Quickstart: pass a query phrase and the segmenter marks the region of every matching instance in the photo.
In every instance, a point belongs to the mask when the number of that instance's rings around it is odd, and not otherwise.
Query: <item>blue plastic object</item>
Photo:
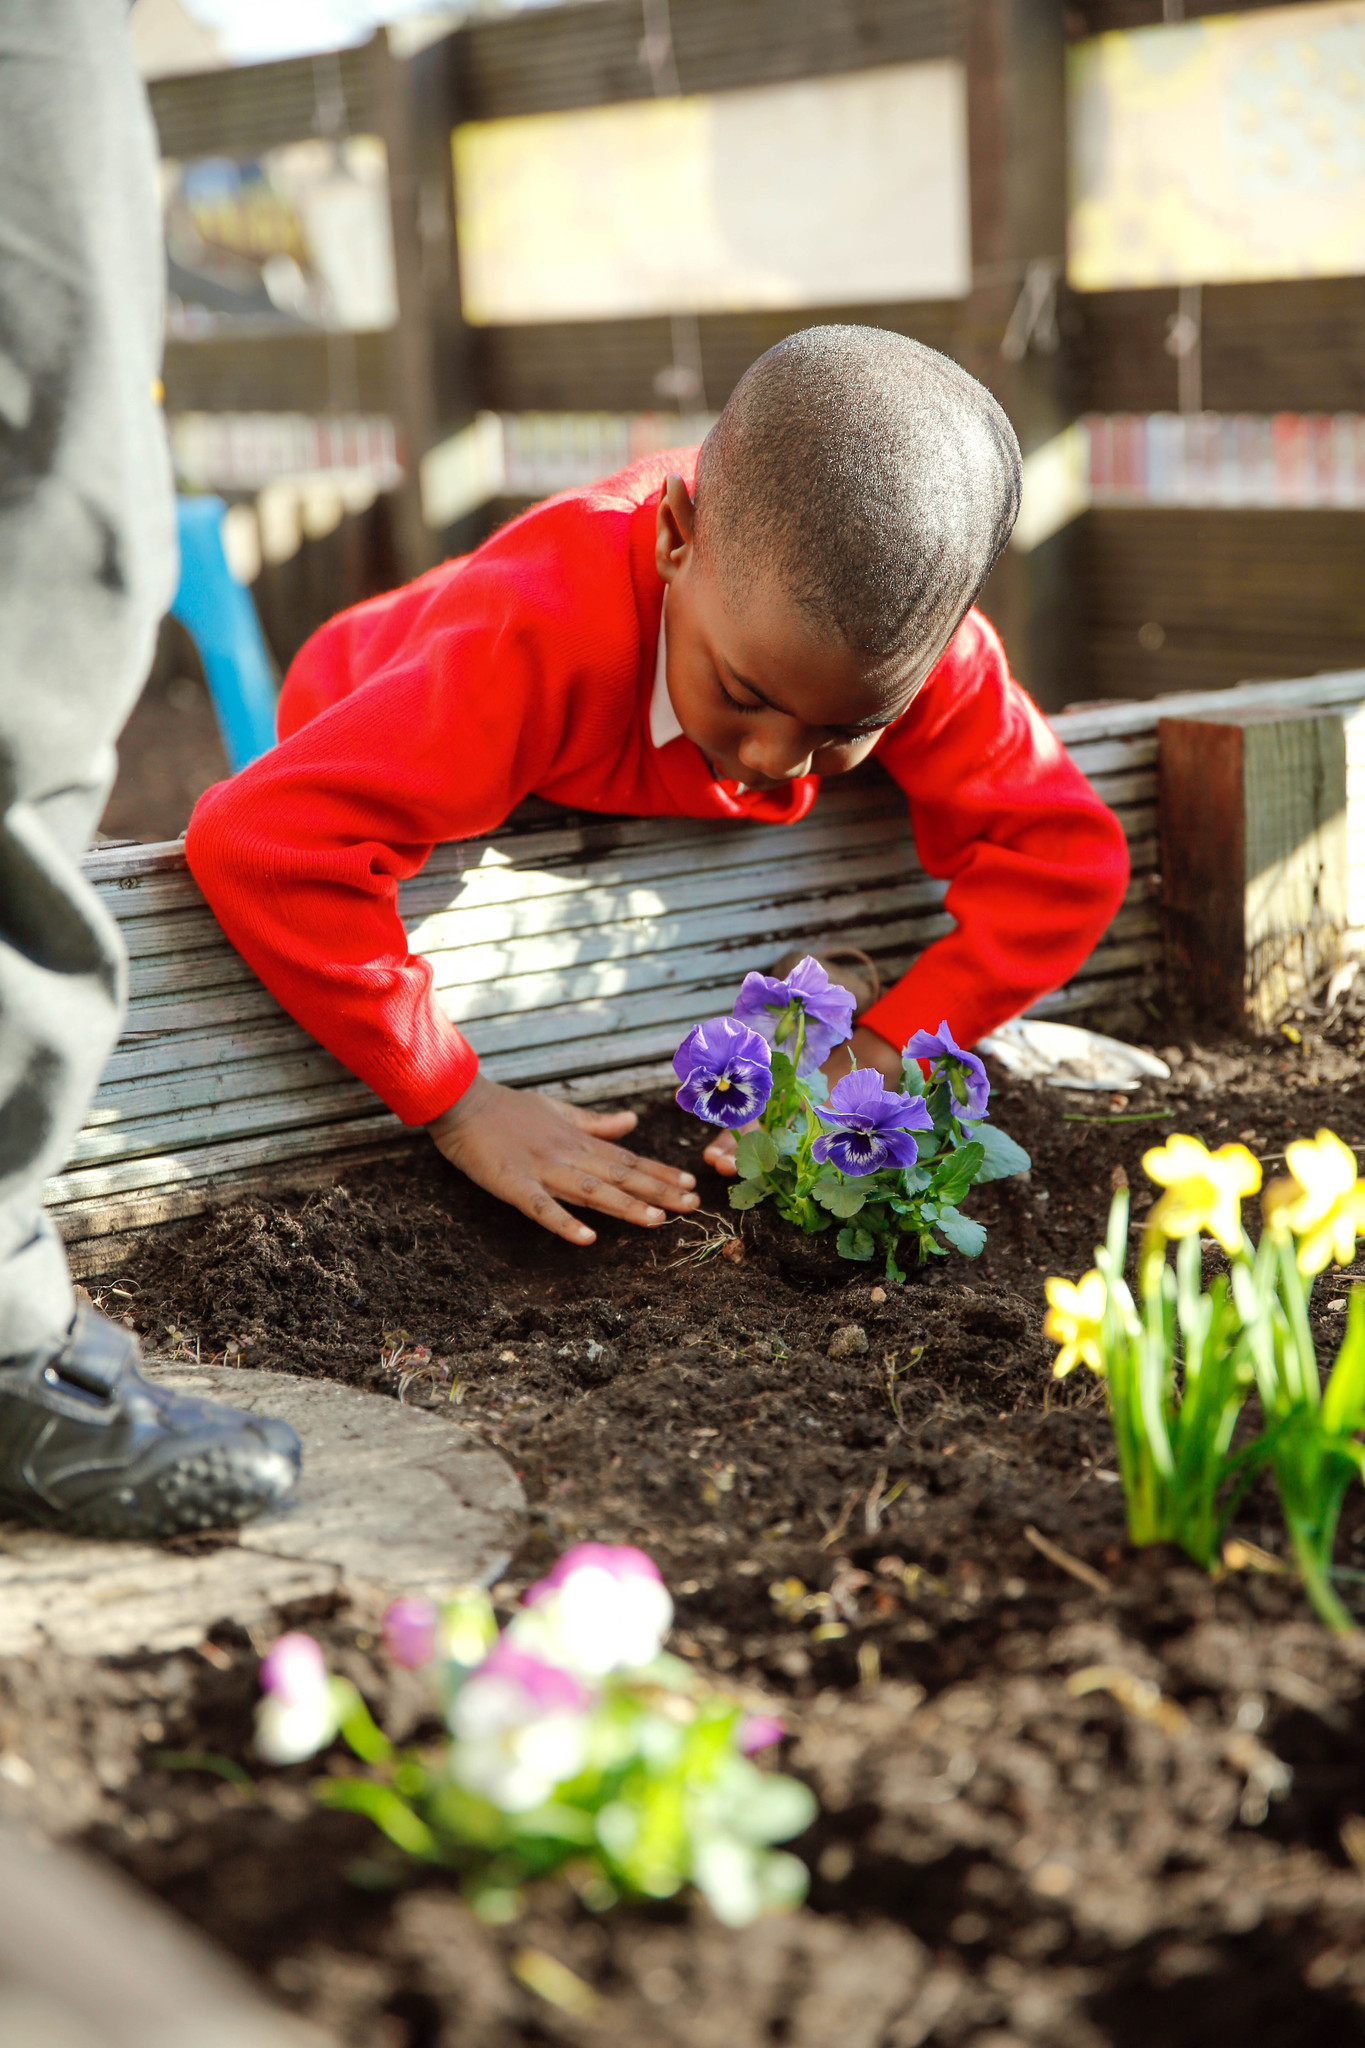
[[[250,594],[229,571],[222,538],[225,501],[213,495],[177,499],[181,579],[170,612],[186,627],[198,649],[231,771],[235,773],[274,746],[276,693],[271,663]]]

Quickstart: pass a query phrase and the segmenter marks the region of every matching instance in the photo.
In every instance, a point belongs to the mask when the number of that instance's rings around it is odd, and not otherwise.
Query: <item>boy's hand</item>
[[[851,1070],[850,1050],[855,1057],[860,1068],[871,1068],[879,1072],[888,1086],[898,1086],[901,1078],[901,1056],[890,1043],[860,1024],[855,1027],[851,1041],[836,1048],[822,1069],[831,1086]],[[703,1157],[716,1171],[728,1177],[735,1176],[734,1155],[738,1133],[727,1131],[717,1135],[705,1149]]]
[[[537,1093],[506,1088],[478,1074],[458,1103],[426,1127],[443,1156],[480,1186],[573,1244],[589,1245],[597,1234],[560,1205],[568,1200],[649,1228],[664,1223],[666,1209],[685,1213],[700,1205],[693,1174],[635,1155],[608,1140],[626,1135],[639,1121],[633,1112],[593,1112]]]

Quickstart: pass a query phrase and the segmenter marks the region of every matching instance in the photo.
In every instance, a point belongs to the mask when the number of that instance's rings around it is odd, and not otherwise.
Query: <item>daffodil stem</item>
[[[1288,1526],[1292,1546],[1304,1588],[1318,1615],[1329,1628],[1340,1634],[1350,1634],[1356,1630],[1355,1620],[1333,1590],[1313,1539],[1294,1519],[1289,1519]]]

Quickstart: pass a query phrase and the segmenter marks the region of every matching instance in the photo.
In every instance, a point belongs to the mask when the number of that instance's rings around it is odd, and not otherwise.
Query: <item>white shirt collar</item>
[[[650,706],[649,725],[651,741],[656,750],[683,736],[683,730],[678,720],[667,688],[666,667],[666,593],[665,606],[661,613],[654,682]]]

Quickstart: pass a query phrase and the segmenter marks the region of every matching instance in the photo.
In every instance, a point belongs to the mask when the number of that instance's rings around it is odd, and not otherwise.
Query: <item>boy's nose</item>
[[[810,772],[813,753],[805,730],[792,724],[786,733],[750,734],[739,746],[739,761],[756,778],[771,780],[795,779]]]

